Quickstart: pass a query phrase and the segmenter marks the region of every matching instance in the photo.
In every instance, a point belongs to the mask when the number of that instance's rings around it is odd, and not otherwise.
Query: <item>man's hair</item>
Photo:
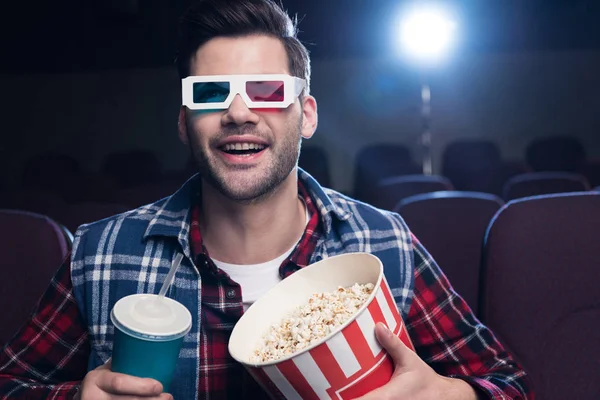
[[[182,79],[190,75],[190,68],[191,60],[199,48],[211,39],[219,37],[241,37],[256,34],[269,36],[279,39],[284,46],[287,53],[290,73],[295,76],[305,79],[307,84],[305,91],[309,93],[310,77],[310,59],[307,49],[297,38],[297,18],[292,20],[282,8],[272,0],[195,0],[182,17],[180,21],[177,48],[177,65],[179,74]]]

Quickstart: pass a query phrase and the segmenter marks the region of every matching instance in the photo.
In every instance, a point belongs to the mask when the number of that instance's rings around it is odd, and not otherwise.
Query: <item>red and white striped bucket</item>
[[[377,341],[374,332],[375,324],[383,321],[409,348],[414,349],[393,298],[391,291],[383,274],[383,265],[377,257],[367,253],[349,253],[322,260],[298,271],[278,284],[249,308],[235,326],[229,342],[229,351],[233,358],[242,363],[273,399],[353,399],[380,387],[389,381],[393,372],[393,362]],[[348,287],[356,283],[372,283],[375,287],[372,294],[353,318],[321,341],[290,356],[274,362],[252,363],[251,357],[261,338],[273,324],[281,322],[298,305],[305,304],[310,296],[315,293],[335,291],[339,286]]]

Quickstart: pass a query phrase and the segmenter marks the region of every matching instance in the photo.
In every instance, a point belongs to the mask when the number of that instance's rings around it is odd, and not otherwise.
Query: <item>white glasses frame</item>
[[[229,108],[235,96],[239,94],[248,108],[286,108],[295,102],[295,100],[306,86],[306,80],[285,74],[252,74],[250,75],[223,75],[189,76],[182,80],[182,104],[192,110],[216,110]],[[260,102],[252,101],[246,92],[246,83],[250,81],[284,81],[284,97],[283,101],[268,101]],[[223,102],[205,103],[194,103],[193,98],[193,90],[194,84],[201,82],[228,82],[230,86],[230,91],[228,96]]]

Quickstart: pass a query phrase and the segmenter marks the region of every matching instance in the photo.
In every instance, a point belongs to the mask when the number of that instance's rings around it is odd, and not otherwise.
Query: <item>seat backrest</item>
[[[500,210],[491,224],[485,240],[482,274],[482,291],[480,313],[483,320],[508,347],[531,375],[538,398],[546,400],[581,399],[598,399],[600,394],[600,380],[598,374],[600,347],[600,262],[598,255],[598,239],[600,235],[600,193],[589,192],[572,194],[548,195],[512,201]]]
[[[402,200],[408,197],[421,194],[439,191],[448,191],[453,190],[453,186],[447,178],[436,175],[405,175],[385,178],[380,181],[375,191],[371,193],[365,201],[377,207],[387,210],[392,211],[397,204]]]
[[[298,164],[303,169],[311,175],[323,186],[330,187],[331,183],[329,167],[329,162],[327,154],[322,148],[314,146],[307,146],[303,145],[301,149]]]
[[[586,191],[590,189],[589,184],[584,176],[578,174],[562,172],[536,172],[518,175],[508,180],[505,185],[503,191],[503,197],[505,201],[521,198],[546,194]]]
[[[588,160],[580,169],[579,173],[586,177],[591,186],[600,186],[600,160]]]
[[[479,281],[482,245],[485,233],[490,221],[503,204],[500,198],[491,194],[468,192],[449,191],[431,193],[410,197],[403,200],[396,209],[406,222],[411,230],[422,243],[448,277],[455,290],[462,296],[476,314],[478,310]]]
[[[463,166],[467,167],[482,165],[499,162],[501,158],[498,146],[493,142],[488,140],[470,139],[465,139],[461,140],[457,140],[449,144],[445,149],[443,155],[443,159],[444,167]],[[452,164],[447,165],[446,163]]]
[[[358,199],[364,201],[375,190],[378,183],[381,179],[393,176],[404,175],[418,174],[422,172],[421,168],[413,160],[410,150],[405,146],[398,144],[388,143],[386,144],[378,144],[367,146],[361,149],[356,156],[354,184],[354,196]]]
[[[8,341],[26,321],[43,293],[68,253],[71,244],[62,227],[56,222],[45,216],[28,212],[2,209],[0,213],[0,251],[2,255],[2,262],[0,266],[0,304],[10,308],[10,312],[3,312],[0,317],[0,347]]]
[[[546,137],[534,140],[527,146],[525,158],[527,162],[533,171],[552,171],[577,172],[581,167],[585,161],[586,156],[584,146],[577,138],[566,136],[556,136],[554,137]]]
[[[442,156],[442,175],[447,177],[453,184],[455,189],[463,191],[482,191],[495,194],[500,191],[495,188],[500,185],[496,183],[503,178],[506,173],[504,165],[502,164],[500,150],[496,144],[487,140],[460,140],[450,143],[445,149]]]

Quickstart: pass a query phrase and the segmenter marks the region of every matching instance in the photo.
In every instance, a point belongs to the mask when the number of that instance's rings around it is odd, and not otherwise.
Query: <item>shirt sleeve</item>
[[[73,295],[73,290],[70,273],[70,257],[68,257],[57,272],[29,320],[5,346],[0,353],[0,400],[15,399],[71,399],[75,394],[81,381],[87,372],[87,364],[90,352],[88,334]]]
[[[413,238],[413,251],[415,271],[414,286],[414,296],[406,323],[407,328],[418,355],[440,375],[461,379],[472,385],[478,391],[480,398],[495,399],[533,399],[534,395],[531,387],[530,378],[495,337],[492,332],[475,317],[467,304],[452,288],[446,277],[417,239]]]

